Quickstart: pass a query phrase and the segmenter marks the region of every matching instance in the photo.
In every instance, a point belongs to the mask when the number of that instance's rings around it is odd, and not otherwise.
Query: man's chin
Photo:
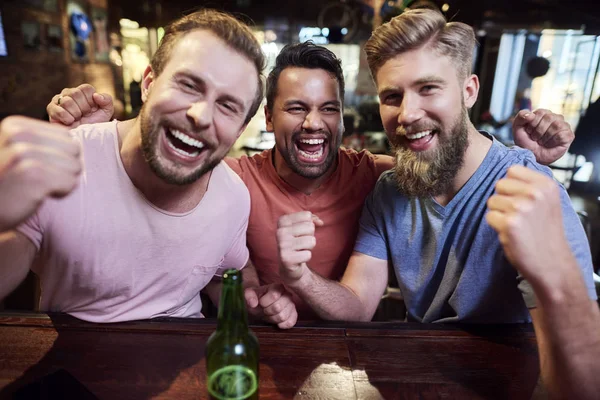
[[[192,184],[214,169],[221,160],[207,164],[190,171],[182,171],[178,168],[170,168],[166,166],[155,163],[150,163],[150,166],[154,174],[164,182],[170,185],[183,186]]]

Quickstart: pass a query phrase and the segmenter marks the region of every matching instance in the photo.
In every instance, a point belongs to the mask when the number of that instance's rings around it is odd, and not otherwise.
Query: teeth
[[[196,147],[201,150],[204,146],[204,144],[203,143],[177,130],[170,130],[171,134],[186,144]]]
[[[322,144],[324,143],[324,139],[301,139],[300,141],[301,143],[313,145]]]
[[[193,153],[189,153],[185,151],[174,146],[171,142],[167,140],[167,142],[168,146],[176,152],[182,155],[189,157],[195,157],[199,155],[201,153],[198,151],[194,151]]]
[[[411,140],[414,140],[419,139],[428,135],[431,134],[432,131],[430,130],[426,130],[428,131],[424,131],[411,134],[407,134],[406,137]]]
[[[322,148],[317,151],[313,153],[309,153],[302,150],[298,150],[299,153],[305,158],[311,159],[315,160],[320,158],[323,154],[323,148]]]

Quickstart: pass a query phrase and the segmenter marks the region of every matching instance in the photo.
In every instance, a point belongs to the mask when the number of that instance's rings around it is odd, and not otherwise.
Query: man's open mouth
[[[177,153],[185,157],[192,158],[198,157],[207,146],[202,141],[198,140],[183,132],[175,129],[166,129],[166,133],[167,143],[170,148]]]
[[[324,138],[301,138],[294,141],[297,149],[298,159],[303,162],[310,163],[320,163],[326,158],[327,152],[328,140]]]
[[[429,144],[438,132],[437,130],[423,130],[421,131],[408,133],[404,136],[406,145],[413,151],[419,151],[426,150]]]

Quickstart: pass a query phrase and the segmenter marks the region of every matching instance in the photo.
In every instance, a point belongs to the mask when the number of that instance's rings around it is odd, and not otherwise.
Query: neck
[[[309,178],[303,177],[294,172],[288,165],[275,145],[273,152],[273,159],[272,161],[275,169],[280,178],[297,190],[307,195],[309,195],[321,186],[321,184],[327,180],[333,173],[337,167],[338,159],[337,154],[333,165],[322,175],[317,178]],[[338,151],[336,148],[334,151]]]
[[[135,187],[155,206],[168,212],[183,213],[192,210],[202,199],[207,189],[211,173],[209,172],[193,183],[188,185],[175,185],[167,183],[156,175],[151,169],[145,159],[142,151],[140,119],[138,118],[117,123],[120,154],[124,168]]]
[[[469,122],[468,135],[468,145],[464,155],[464,161],[462,166],[457,173],[448,191],[438,196],[435,196],[435,200],[442,206],[447,205],[473,175],[482,163],[492,145],[492,141],[477,131],[473,125]]]

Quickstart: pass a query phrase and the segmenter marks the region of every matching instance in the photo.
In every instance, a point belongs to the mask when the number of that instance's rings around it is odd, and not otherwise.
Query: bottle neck
[[[241,275],[239,271],[229,273],[225,273],[224,277],[218,313],[218,330],[226,329],[229,331],[235,331],[239,329],[247,330],[248,326],[248,321],[243,287]]]

